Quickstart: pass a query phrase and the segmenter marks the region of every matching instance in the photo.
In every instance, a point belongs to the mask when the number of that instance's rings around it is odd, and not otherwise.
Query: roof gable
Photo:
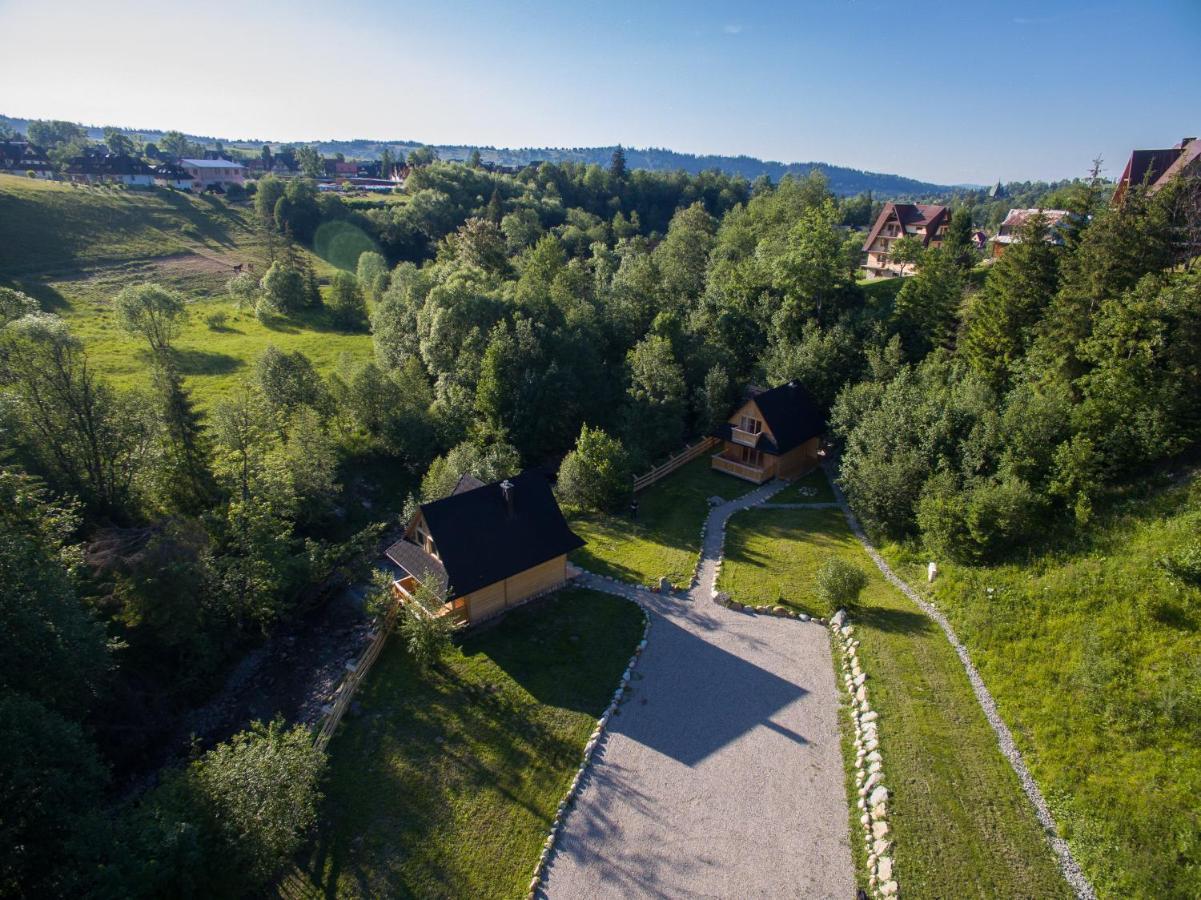
[[[584,545],[583,541],[569,529],[545,478],[535,471],[526,471],[511,479],[511,504],[506,500],[500,482],[466,490],[421,506],[420,511],[448,577],[450,599],[460,597],[519,573]]]
[[[820,436],[826,429],[826,416],[806,389],[796,380],[755,395],[740,407],[735,416],[739,415],[753,404],[764,424],[765,431],[759,435],[754,448],[773,455],[779,455],[789,452],[812,438]],[[727,423],[714,431],[715,435],[727,440],[731,439],[731,425]]]

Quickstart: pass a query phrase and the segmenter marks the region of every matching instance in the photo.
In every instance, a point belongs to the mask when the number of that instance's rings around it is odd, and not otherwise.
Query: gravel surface
[[[549,898],[650,897],[853,897],[854,879],[848,832],[848,808],[839,738],[839,699],[828,637],[821,625],[730,611],[711,602],[716,557],[727,515],[766,499],[784,485],[773,483],[711,511],[697,583],[688,596],[656,594],[596,575],[584,575],[584,585],[638,599],[652,619],[649,641],[626,697],[585,777],[577,805],[568,813],[541,892]]]
[[[1025,762],[1008,727],[1000,715],[994,699],[976,669],[965,646],[961,643],[946,617],[895,573],[875,548],[855,517],[839,487],[830,480],[851,529],[887,580],[900,590],[940,626],[959,658],[967,674],[979,704],[997,737],[999,748],[1014,770],[1046,833],[1050,844],[1057,856],[1062,873],[1080,900],[1095,900],[1095,893],[1089,881],[1074,858],[1066,841],[1060,837],[1052,814]]]

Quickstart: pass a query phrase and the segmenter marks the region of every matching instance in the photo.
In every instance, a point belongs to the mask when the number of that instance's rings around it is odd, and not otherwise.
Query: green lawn
[[[1102,898],[1193,898],[1201,893],[1201,589],[1171,578],[1158,561],[1198,540],[1201,529],[1201,483],[1155,491],[1143,480],[1134,497],[1122,498],[1071,546],[1016,564],[988,568],[958,565],[941,559],[933,599],[948,614],[994,696],[1074,852]],[[925,557],[893,547],[886,552],[915,584],[924,583]]]
[[[780,594],[795,607],[823,615],[812,593],[812,574],[830,554],[857,563],[870,577],[855,619],[873,705],[881,717],[881,743],[887,784],[893,793],[892,812],[896,869],[904,896],[914,898],[983,897],[1066,897],[1070,894],[1042,832],[1010,766],[1001,754],[959,661],[942,632],[903,595],[887,583],[850,532],[840,510],[753,510],[735,515],[727,528],[727,554],[721,586],[743,602],[776,602]],[[857,809],[851,809],[851,831],[861,881],[865,879],[866,866]]]
[[[836,501],[833,491],[823,470],[819,467],[797,480],[790,486],[773,497],[770,502],[775,503],[832,503]]]
[[[557,806],[577,769],[585,741],[603,712],[642,633],[643,613],[627,600],[585,590],[567,590],[543,602],[509,612],[498,625],[470,633],[440,668],[426,675],[415,670],[399,641],[391,641],[359,694],[360,714],[344,723],[330,746],[331,766],[321,827],[316,842],[281,892],[286,896],[465,898],[511,898],[523,896]]]
[[[571,556],[574,561],[592,571],[643,584],[654,584],[662,576],[667,576],[675,585],[685,586],[691,581],[700,549],[700,529],[708,513],[710,495],[732,500],[754,488],[752,484],[712,470],[708,455],[702,455],[638,495],[639,511],[636,521],[626,511],[619,514],[577,514],[570,518],[571,527],[588,545]]]
[[[177,360],[198,403],[205,408],[252,371],[255,360],[270,343],[285,351],[302,350],[323,374],[333,370],[344,353],[362,360],[372,356],[372,340],[366,332],[348,333],[333,326],[323,312],[277,320],[265,326],[249,312],[238,313],[227,298],[225,286],[236,264],[248,264],[257,275],[265,271],[265,251],[249,203],[230,204],[216,197],[197,198],[181,193],[82,187],[0,175],[0,285],[16,287],[37,298],[45,310],[61,314],[85,344],[94,369],[124,389],[148,384],[148,365],[143,342],[118,328],[111,306],[112,298],[125,286],[154,281],[181,292],[189,302],[189,320],[174,345]],[[333,270],[327,262],[309,254],[319,278],[327,279]],[[211,329],[204,320],[218,312],[228,316],[225,326]]]

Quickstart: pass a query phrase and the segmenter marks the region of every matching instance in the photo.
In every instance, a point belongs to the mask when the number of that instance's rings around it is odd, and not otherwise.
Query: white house
[[[242,164],[224,159],[179,159],[179,166],[189,174],[192,180],[191,189],[201,191],[211,187],[224,188],[234,184],[243,185],[245,181],[245,168]]]

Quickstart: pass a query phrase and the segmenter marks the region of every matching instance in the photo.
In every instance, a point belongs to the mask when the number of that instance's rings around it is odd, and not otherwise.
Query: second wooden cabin
[[[758,484],[777,478],[793,478],[819,464],[821,436],[826,428],[826,417],[807,390],[797,380],[774,388],[751,395],[714,434],[723,442],[722,449],[711,457],[712,468]]]

